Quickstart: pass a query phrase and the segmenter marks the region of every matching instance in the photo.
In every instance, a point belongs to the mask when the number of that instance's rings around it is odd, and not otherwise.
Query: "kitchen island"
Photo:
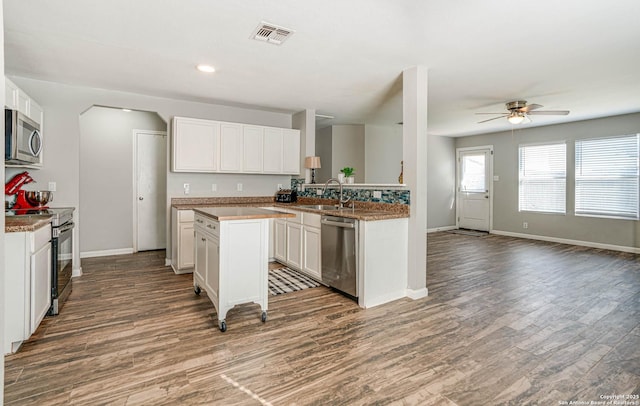
[[[268,210],[252,207],[203,207],[194,209],[195,251],[195,264],[193,276],[194,290],[197,295],[204,289],[217,311],[219,328],[223,332],[227,330],[226,313],[236,305],[246,303],[255,303],[261,306],[261,321],[266,322],[268,305],[268,265],[269,219],[295,217],[290,213]]]

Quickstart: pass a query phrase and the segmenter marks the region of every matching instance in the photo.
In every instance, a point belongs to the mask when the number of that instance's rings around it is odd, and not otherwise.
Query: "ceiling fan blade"
[[[517,109],[517,111],[528,113],[530,111],[541,108],[544,106],[537,104],[531,104]]]
[[[482,123],[494,120],[503,118],[507,116],[508,115],[500,115],[502,116],[495,117],[481,121],[477,122],[479,123]]]
[[[524,123],[526,123],[527,124],[532,122],[533,120],[527,115],[529,114],[525,114],[524,117]]]
[[[556,110],[554,111],[549,110],[545,111],[532,111],[527,113],[527,114],[534,115],[567,115],[571,112],[567,110]]]

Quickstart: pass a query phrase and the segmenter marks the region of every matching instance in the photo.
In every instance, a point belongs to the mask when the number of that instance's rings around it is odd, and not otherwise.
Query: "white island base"
[[[238,304],[255,303],[260,306],[262,323],[266,321],[268,306],[268,264],[269,218],[294,217],[290,214],[264,210],[255,208],[243,208],[221,207],[218,208],[195,209],[195,266],[193,276],[194,290],[197,295],[203,288],[217,311],[219,329],[223,332],[227,329],[226,316],[228,311]]]

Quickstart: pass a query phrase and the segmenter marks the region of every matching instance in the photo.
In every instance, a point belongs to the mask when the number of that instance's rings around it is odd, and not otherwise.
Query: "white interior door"
[[[134,241],[136,242],[135,251],[165,249],[166,199],[166,133],[152,131],[134,130],[135,148],[134,178],[135,201]]]
[[[457,213],[458,227],[463,228],[482,231],[490,231],[491,221],[493,171],[492,167],[493,147],[483,147],[458,149],[457,154],[458,167],[457,172]]]

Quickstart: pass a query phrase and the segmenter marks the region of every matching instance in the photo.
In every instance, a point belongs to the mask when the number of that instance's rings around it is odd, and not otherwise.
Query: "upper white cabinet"
[[[300,166],[300,130],[206,120],[178,117],[174,117],[172,136],[172,172],[186,172],[280,174],[299,174]]]
[[[263,173],[263,168],[264,134],[265,130],[264,127],[249,125],[243,125],[243,152],[242,157],[243,161],[242,166],[243,172],[248,173]]]
[[[220,123],[207,120],[194,119],[190,118],[175,117],[173,120],[172,135],[173,146],[172,151],[172,171],[177,172],[214,172],[219,170],[219,162],[218,158],[219,154]]]
[[[299,130],[287,129],[283,129],[283,160],[282,158],[283,166],[283,173],[288,174],[300,174],[300,134]]]
[[[242,125],[234,123],[220,123],[220,166],[219,170],[222,172],[230,172],[235,173],[242,172],[242,156],[243,152],[242,145]]]
[[[5,106],[10,109],[17,110],[39,124],[42,124],[43,118],[43,110],[40,105],[27,94],[11,81],[5,77]]]

